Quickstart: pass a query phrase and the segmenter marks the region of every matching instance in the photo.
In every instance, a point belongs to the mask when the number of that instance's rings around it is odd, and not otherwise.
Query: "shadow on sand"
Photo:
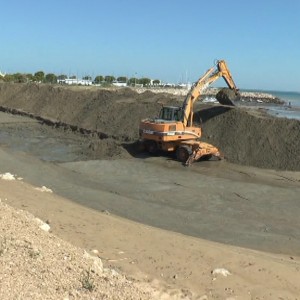
[[[212,106],[214,107],[210,107],[199,110],[194,112],[194,114],[193,121],[197,124],[205,123],[207,121],[217,116],[225,113],[233,109],[233,107],[231,106]]]

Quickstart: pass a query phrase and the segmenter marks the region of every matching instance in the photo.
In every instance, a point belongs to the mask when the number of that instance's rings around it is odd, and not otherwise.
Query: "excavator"
[[[139,130],[140,142],[150,154],[155,154],[159,151],[176,152],[177,159],[187,166],[203,158],[217,157],[221,160],[222,156],[218,148],[200,140],[201,136],[201,128],[193,126],[193,107],[195,102],[199,99],[202,92],[218,79],[222,77],[225,81],[231,93],[222,93],[219,97],[217,93],[217,100],[223,105],[229,105],[234,106],[234,102],[239,99],[239,91],[234,82],[231,74],[224,60],[217,60],[214,66],[207,70],[199,80],[194,83],[187,95],[181,107],[173,106],[163,106],[159,114],[159,118],[150,118],[141,120]]]

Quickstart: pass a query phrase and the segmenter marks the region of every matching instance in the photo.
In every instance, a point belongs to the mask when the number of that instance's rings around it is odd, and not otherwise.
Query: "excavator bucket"
[[[231,89],[225,88],[223,88],[216,94],[216,98],[220,104],[224,105],[235,106],[235,103],[240,100],[240,94]]]
[[[197,161],[204,158],[208,159],[212,157],[216,157],[220,160],[224,158],[224,157],[217,148],[210,144],[205,142],[195,141],[185,141],[183,146],[179,147],[179,151],[182,148],[186,149],[190,149],[190,152],[187,152],[189,155],[187,159],[184,164],[186,165],[184,166],[189,166],[195,161]],[[187,147],[190,145],[192,147]]]

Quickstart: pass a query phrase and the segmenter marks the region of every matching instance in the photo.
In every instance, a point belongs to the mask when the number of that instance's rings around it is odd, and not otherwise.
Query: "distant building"
[[[61,84],[74,85],[85,85],[87,86],[92,85],[92,80],[81,79],[73,78],[69,78],[65,79],[59,79],[58,78],[57,83]]]
[[[188,89],[188,91],[191,87],[192,86],[191,83],[181,83],[177,84],[177,87],[184,88],[184,89]]]
[[[158,86],[162,84],[160,80],[159,79],[157,83],[157,80],[155,80],[151,79],[150,84],[150,86]]]
[[[163,87],[174,87],[177,85],[173,83],[165,83],[164,82]]]
[[[1,72],[0,70],[0,77],[5,77],[6,74]]]
[[[112,84],[115,86],[122,87],[126,87],[127,85],[127,83],[125,82],[120,82],[114,81]]]

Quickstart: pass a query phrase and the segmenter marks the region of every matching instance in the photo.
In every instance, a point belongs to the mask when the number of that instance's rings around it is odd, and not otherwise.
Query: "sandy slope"
[[[11,299],[18,295],[23,295],[22,299],[58,299],[64,297],[71,299],[91,299],[103,294],[107,299],[164,299],[165,297],[173,299],[184,297],[188,299],[299,299],[300,291],[300,258],[271,254],[219,244],[153,228],[121,219],[111,215],[90,210],[48,192],[43,192],[21,181],[10,181],[0,180],[1,215],[0,232],[1,245],[0,268],[1,285],[0,290],[1,299]],[[108,271],[104,271],[99,275],[92,273],[92,279],[96,287],[92,293],[82,287],[82,277],[91,265],[83,259],[84,251],[67,244],[53,236],[52,233],[67,241],[88,251],[97,249],[105,267],[111,267],[143,282],[139,283],[128,281],[121,275],[115,277]],[[20,209],[28,210],[41,219],[50,222],[51,234],[39,230],[37,225],[28,220],[28,216],[12,210],[4,204],[6,203]],[[228,276],[213,273],[217,268],[230,272]]]
[[[92,132],[92,136],[99,136],[102,140],[97,139],[92,141],[92,148],[103,157],[119,156],[125,152],[120,151],[120,143],[132,143],[138,139],[138,130],[140,119],[157,116],[162,104],[175,105],[182,105],[183,97],[167,94],[155,94],[149,91],[139,94],[129,88],[115,90],[75,88],[32,84],[0,84],[0,110],[26,113],[37,118],[43,117],[48,122],[54,122],[56,126],[64,126],[69,129]],[[295,171],[300,171],[300,121],[267,116],[257,109],[251,109],[243,107],[206,106],[197,101],[195,107],[194,121],[202,124],[203,132],[202,138],[220,149],[228,161],[239,164],[264,168]]]

